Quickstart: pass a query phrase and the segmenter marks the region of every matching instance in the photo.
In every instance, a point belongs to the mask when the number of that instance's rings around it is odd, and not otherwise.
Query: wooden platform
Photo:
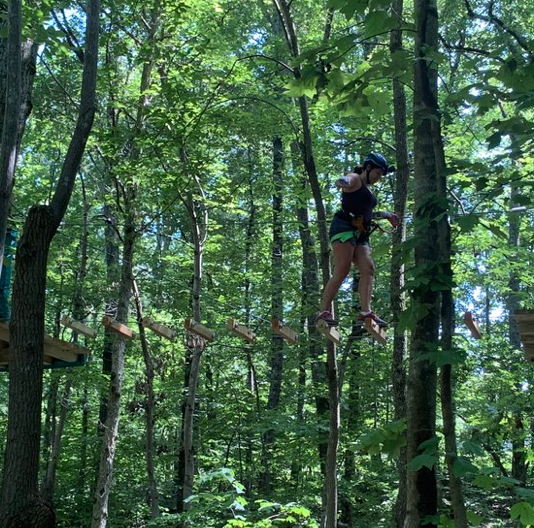
[[[524,349],[524,354],[527,362],[534,363],[534,310],[521,310],[515,312],[514,316]]]
[[[69,362],[74,366],[80,364],[80,356],[85,356],[89,354],[89,350],[84,347],[45,335],[44,342],[44,348],[43,363],[45,367],[54,368],[54,365],[59,366],[67,366]],[[0,322],[0,368],[6,368],[10,360],[10,342],[9,323],[5,322]]]

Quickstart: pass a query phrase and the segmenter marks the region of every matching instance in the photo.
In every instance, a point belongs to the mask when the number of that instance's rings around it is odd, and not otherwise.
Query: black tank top
[[[351,213],[356,216],[363,216],[365,224],[369,225],[372,219],[372,212],[377,204],[377,199],[367,186],[362,183],[362,187],[358,190],[354,192],[342,192],[342,208],[345,213]]]

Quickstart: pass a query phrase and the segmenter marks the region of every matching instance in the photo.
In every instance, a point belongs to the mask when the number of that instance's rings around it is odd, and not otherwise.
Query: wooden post
[[[143,327],[150,329],[154,333],[171,341],[175,339],[176,335],[176,331],[154,321],[151,317],[147,316],[142,319],[142,323]]]
[[[387,341],[386,336],[386,331],[382,328],[375,322],[369,318],[365,318],[365,327],[368,332],[381,344],[385,345]]]
[[[341,341],[339,333],[335,327],[329,325],[323,320],[319,320],[316,325],[317,330],[324,335],[331,341],[336,344],[339,345]]]
[[[206,327],[202,325],[196,321],[190,318],[186,318],[184,321],[184,325],[187,330],[198,335],[206,340],[206,341],[211,342],[215,339],[215,333]]]
[[[97,331],[80,322],[75,320],[68,316],[64,316],[60,321],[62,325],[71,329],[78,333],[83,335],[91,339],[95,339],[97,335]]]
[[[102,319],[102,323],[105,327],[121,336],[126,339],[131,340],[136,336],[135,332],[125,325],[121,323],[114,321],[110,316],[104,316]]]
[[[227,321],[227,327],[229,331],[241,337],[250,343],[255,342],[256,338],[256,334],[246,327],[238,323],[234,319],[230,318]]]
[[[299,334],[290,328],[286,326],[283,322],[276,318],[272,319],[272,328],[274,333],[281,335],[284,339],[293,344],[297,344],[298,342]]]
[[[471,333],[472,337],[479,339],[482,337],[478,323],[476,319],[470,311],[469,311],[464,313],[464,321]]]

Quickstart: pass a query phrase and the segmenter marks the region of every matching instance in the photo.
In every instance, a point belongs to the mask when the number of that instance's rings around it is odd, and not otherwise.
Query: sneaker
[[[340,324],[333,317],[333,315],[328,311],[323,311],[319,313],[318,313],[315,320],[316,324],[319,320],[322,320],[327,324],[330,326],[337,326]]]
[[[357,319],[360,323],[365,321],[365,319],[370,319],[375,322],[378,326],[382,328],[387,327],[389,323],[383,320],[379,317],[377,316],[375,312],[372,311],[363,315],[361,312]]]

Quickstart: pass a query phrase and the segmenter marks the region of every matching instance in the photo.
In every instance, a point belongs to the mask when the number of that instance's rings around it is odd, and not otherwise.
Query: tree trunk
[[[68,148],[54,195],[49,206],[35,206],[30,208],[17,254],[15,280],[13,290],[13,315],[10,326],[11,350],[7,438],[0,510],[2,514],[0,527],[4,528],[21,523],[23,518],[34,519],[24,526],[53,526],[54,514],[50,507],[44,505],[38,494],[38,472],[41,417],[45,298],[47,259],[51,241],[66,211],[94,118],[100,5],[98,0],[90,0],[87,7],[86,42],[86,58],[83,71],[80,107],[75,129]]]
[[[154,456],[154,410],[155,406],[154,383],[154,370],[153,363],[148,344],[145,329],[142,323],[143,317],[143,311],[136,280],[133,280],[133,287],[134,297],[136,306],[138,327],[146,372],[146,385],[145,416],[146,427],[145,438],[145,452],[147,467],[147,475],[149,487],[149,502],[151,510],[151,518],[154,519],[160,515],[156,476],[155,475]]]
[[[407,131],[406,120],[407,110],[406,97],[403,85],[398,78],[393,78],[393,97],[395,132],[395,142],[397,169],[395,177],[394,204],[394,209],[401,219],[401,225],[393,232],[392,241],[390,292],[393,321],[397,322],[406,305],[404,290],[405,270],[402,260],[402,253],[401,244],[406,240],[406,225],[404,221],[408,191],[409,171]],[[405,360],[407,356],[407,339],[406,332],[401,332],[395,324],[393,336],[392,378],[393,392],[394,414],[395,421],[406,419],[406,379]],[[398,490],[392,520],[392,528],[403,528],[406,512],[407,458],[405,448],[401,448],[397,461],[398,479]],[[397,29],[391,32],[390,43],[390,50],[392,54],[402,49],[402,33],[400,29],[402,22],[404,0],[395,0],[391,10],[397,21]]]
[[[248,148],[247,153],[249,169],[249,210],[246,235],[245,248],[245,283],[244,287],[245,325],[249,327],[251,312],[251,293],[252,283],[250,278],[250,274],[252,266],[251,262],[256,224],[257,206],[256,206],[254,193],[255,183],[253,179],[255,172],[251,150]],[[255,472],[254,463],[254,432],[253,427],[248,426],[246,430],[246,453],[245,457],[246,475],[244,482],[246,496],[251,497]],[[261,408],[259,404],[259,397],[253,360],[253,350],[251,345],[245,344],[245,356],[247,360],[247,389],[255,399],[256,403],[256,422],[261,421]]]
[[[7,227],[7,222],[10,206],[17,157],[21,99],[21,54],[22,8],[20,0],[8,0],[8,36],[6,62],[6,92],[5,107],[0,107],[0,112],[4,114],[2,134],[0,148],[0,256],[0,276],[2,271],[5,239]]]
[[[323,350],[320,337],[315,326],[315,315],[319,300],[319,290],[318,263],[315,248],[315,242],[311,231],[307,200],[297,203],[297,216],[299,228],[299,233],[302,249],[303,269],[302,273],[303,293],[302,299],[303,313],[306,317],[308,334],[308,353],[312,361],[312,381],[316,412],[319,422],[326,422],[328,413],[329,404],[328,399],[325,395],[326,389],[326,370],[324,362],[320,360]],[[293,171],[296,175],[301,173],[298,158],[301,151],[298,142],[294,141],[291,146]],[[323,475],[328,443],[326,435],[319,439],[318,450]],[[305,190],[308,184],[303,174],[300,187]]]
[[[521,482],[524,487],[526,481],[528,465],[525,447],[526,447],[525,440],[526,434],[523,424],[523,417],[521,412],[516,411],[513,418],[514,425],[511,436],[512,442],[512,467],[511,476]],[[520,303],[518,293],[520,289],[520,279],[513,269],[510,274],[509,283],[509,288],[510,292],[506,299],[506,307],[508,314],[508,333],[511,346],[517,349],[521,349],[521,341],[514,315],[516,310],[520,309]],[[520,216],[516,213],[510,213],[508,223],[509,234],[508,241],[510,251],[515,252],[520,246]],[[520,195],[518,187],[512,187],[510,194],[510,209],[517,207],[517,197]],[[521,399],[522,390],[520,384],[516,388],[516,397]],[[512,261],[517,260],[512,257]]]
[[[91,522],[91,528],[105,528],[108,520],[108,501],[111,488],[115,453],[116,449],[120,412],[122,382],[124,371],[124,357],[126,345],[123,336],[116,336],[112,352],[113,357],[109,393],[107,400],[107,414],[102,441],[99,466]],[[127,325],[133,275],[132,270],[136,235],[134,227],[134,214],[133,209],[134,197],[132,195],[126,204],[127,210],[124,232],[124,242],[120,285],[116,320],[120,323]]]
[[[60,410],[59,419],[55,431],[53,441],[51,454],[41,492],[44,501],[49,504],[53,504],[56,475],[56,470],[60,454],[62,437],[66,421],[70,403],[70,395],[72,387],[72,378],[67,378],[60,402]]]
[[[284,151],[281,139],[277,135],[273,140],[273,232],[271,278],[271,304],[272,316],[283,321],[283,295],[282,291],[283,271],[283,226],[282,222],[283,202]],[[284,344],[282,336],[273,334],[271,345],[269,387],[269,392],[267,404],[267,410],[269,414],[275,412],[280,402],[283,373],[283,352]],[[264,433],[262,464],[263,468],[261,487],[262,493],[269,497],[272,491],[272,476],[270,465],[272,459],[276,432],[272,427]]]
[[[206,343],[203,339],[190,334],[187,340],[187,346],[190,357],[190,366],[188,376],[187,390],[183,415],[182,435],[183,439],[183,472],[182,493],[179,504],[179,511],[182,507],[186,511],[192,507],[188,499],[193,493],[195,466],[194,437],[194,415],[196,399],[196,394],[200,372],[200,360]],[[203,202],[198,202],[190,195],[187,207],[189,213],[194,247],[194,261],[192,299],[192,308],[193,318],[197,321],[201,321],[201,307],[200,298],[202,289],[203,269],[203,254],[207,231],[208,214],[204,202],[204,193],[199,181],[195,178]],[[202,223],[198,217],[202,217]]]
[[[435,438],[436,400],[436,364],[427,359],[421,360],[422,355],[437,350],[439,323],[439,295],[431,286],[438,270],[439,250],[435,242],[438,238],[436,219],[441,211],[437,201],[437,169],[432,138],[432,121],[440,117],[435,115],[437,87],[437,71],[431,68],[424,55],[430,50],[437,50],[437,8],[435,0],[416,0],[415,7],[416,20],[414,114],[414,156],[415,162],[414,231],[419,243],[415,249],[415,265],[425,282],[413,290],[412,301],[422,312],[415,325],[412,340],[407,401],[408,405],[407,456],[409,461],[422,453],[421,444]],[[405,528],[419,528],[426,517],[437,514],[437,486],[435,465],[430,469],[424,465],[416,471],[409,471],[407,482],[407,508]]]
[[[453,385],[452,364],[444,364],[441,369],[440,375],[441,403],[443,422],[443,429],[452,506],[454,517],[455,528],[467,528],[468,523],[461,479],[455,475],[454,466],[457,459],[457,449],[455,412],[453,394]],[[450,354],[453,350],[453,338],[455,326],[453,292],[452,294],[453,274],[451,260],[452,249],[450,227],[448,213],[444,213],[438,224],[438,229],[441,269],[441,274],[445,279],[446,285],[441,292],[441,352]],[[441,123],[439,119],[432,121],[434,149],[436,161],[438,194],[443,204],[447,204],[447,184],[445,156],[441,130]],[[440,116],[436,98],[435,116]]]

